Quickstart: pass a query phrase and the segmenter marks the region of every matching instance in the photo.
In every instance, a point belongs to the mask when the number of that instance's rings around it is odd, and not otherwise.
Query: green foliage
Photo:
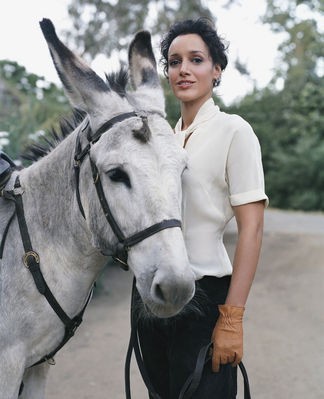
[[[270,199],[271,206],[286,209],[317,210],[324,210],[324,101],[324,87],[318,79],[313,81],[309,81],[297,94],[292,90],[285,89],[279,92],[266,89],[261,92],[255,92],[246,97],[240,104],[228,108],[229,112],[238,113],[250,122],[259,138],[262,148],[266,185],[266,189]]]
[[[184,1],[178,0],[171,1],[167,0],[134,0],[130,3],[129,0],[98,0],[73,0],[70,4],[68,11],[73,23],[73,32],[65,32],[68,39],[74,41],[77,48],[84,50],[79,52],[92,58],[99,53],[103,53],[109,55],[114,50],[126,49],[135,32],[144,29],[149,29],[153,35],[158,35],[160,38],[161,32],[166,32],[171,23],[177,20],[187,18],[194,18],[200,16],[205,16],[213,19],[212,15],[208,7],[204,6],[202,1],[198,0],[188,0]]]
[[[165,77],[161,77],[161,81],[165,97],[165,108],[167,116],[168,121],[173,128],[176,124],[180,116],[180,106],[178,101],[175,96],[174,96],[170,87],[168,81]]]
[[[286,84],[296,85],[296,78],[299,83],[303,84],[305,80],[305,76],[315,75],[319,58],[323,60],[324,35],[320,33],[320,21],[324,22],[321,14],[324,10],[324,4],[323,0],[316,1],[312,0],[305,1],[293,0],[283,2],[280,0],[267,0],[267,9],[264,18],[264,22],[268,23],[274,32],[284,32],[286,37],[279,48],[280,57],[282,61],[281,65],[277,69],[277,73],[274,80],[278,77],[283,77]]]
[[[57,88],[55,84],[46,82],[44,78],[27,72],[25,68],[14,62],[3,60],[0,63],[0,97],[2,106],[0,112],[0,131],[4,131],[9,133],[9,144],[3,148],[9,155],[15,159],[19,157],[28,143],[39,134],[43,134],[48,131],[53,127],[57,127],[59,119],[68,113],[69,107],[66,99],[62,90]]]
[[[287,33],[287,38],[279,48],[282,61],[277,70],[272,82],[267,89],[256,91],[244,98],[240,104],[230,107],[228,111],[240,114],[250,122],[259,138],[262,148],[267,192],[270,198],[271,206],[288,209],[315,210],[324,210],[324,93],[323,76],[318,69],[318,61],[323,55],[323,36],[318,29],[315,12],[312,19],[302,19],[298,10],[300,6],[312,8],[313,13],[323,6],[323,2],[301,2],[297,0],[288,2],[269,0],[266,19],[275,31],[283,31]],[[276,82],[279,77],[284,78],[284,85],[282,90],[276,90]]]

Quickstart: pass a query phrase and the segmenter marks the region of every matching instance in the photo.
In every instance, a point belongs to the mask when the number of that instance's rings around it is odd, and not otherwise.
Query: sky
[[[269,27],[258,20],[265,10],[265,0],[249,0],[241,1],[241,6],[232,7],[229,12],[220,6],[227,1],[221,0],[205,0],[217,18],[216,24],[218,32],[229,44],[229,65],[223,74],[222,83],[215,93],[221,97],[225,104],[229,104],[243,97],[253,86],[253,79],[259,88],[267,86],[273,74],[273,70],[278,60],[277,48],[282,38],[270,31]],[[39,21],[43,18],[50,18],[54,24],[59,36],[60,30],[68,29],[71,25],[67,10],[68,0],[1,0],[0,27],[0,60],[7,59],[15,61],[24,66],[28,72],[43,76],[49,81],[59,84],[60,83],[50,57],[46,43],[39,27]],[[106,56],[100,55],[91,63],[92,68],[101,76],[106,72],[117,70],[116,60],[108,62]],[[233,66],[234,61],[236,57],[246,64],[251,74],[251,80],[241,76]],[[159,52],[157,47],[154,55],[159,59]],[[77,53],[76,47],[71,49]]]

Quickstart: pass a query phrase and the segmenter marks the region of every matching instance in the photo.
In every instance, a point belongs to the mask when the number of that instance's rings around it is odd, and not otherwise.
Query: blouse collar
[[[206,121],[215,115],[215,111],[219,111],[219,107],[215,104],[213,99],[209,98],[201,107],[197,113],[193,121],[188,127],[187,129],[183,130],[181,130],[182,122],[182,118],[181,116],[177,123],[174,130],[176,134],[181,133],[181,137],[187,138],[197,127],[201,123]]]

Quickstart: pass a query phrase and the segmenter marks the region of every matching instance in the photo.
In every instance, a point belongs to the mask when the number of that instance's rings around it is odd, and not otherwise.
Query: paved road
[[[245,354],[244,361],[249,374],[253,399],[324,399],[324,314],[323,307],[324,279],[324,215],[270,210],[266,212],[265,231],[261,258],[259,267],[249,299],[245,316]],[[56,357],[57,364],[51,370],[47,391],[47,399],[67,398],[72,399],[124,399],[123,382],[124,357],[126,350],[129,331],[129,303],[131,280],[131,275],[113,267],[106,270],[99,282],[100,292],[91,302],[85,316],[85,320],[75,337]],[[132,369],[133,399],[148,398],[135,366]],[[235,241],[235,227],[231,225],[226,235],[226,241],[229,252],[233,253]],[[241,386],[239,398],[243,398]]]

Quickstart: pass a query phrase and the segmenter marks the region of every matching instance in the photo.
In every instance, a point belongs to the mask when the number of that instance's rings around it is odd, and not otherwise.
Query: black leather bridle
[[[74,165],[76,184],[76,195],[81,214],[85,219],[85,214],[81,201],[79,189],[79,176],[81,163],[87,154],[89,157],[93,179],[101,206],[105,216],[111,228],[118,239],[118,243],[112,256],[119,262],[124,270],[128,270],[127,260],[129,248],[133,246],[154,234],[166,228],[181,227],[181,220],[173,219],[164,220],[128,237],[125,237],[114,217],[110,209],[102,187],[99,171],[90,156],[90,150],[92,145],[99,140],[101,136],[116,124],[132,117],[140,117],[147,128],[148,128],[146,117],[133,111],[115,116],[106,122],[93,134],[88,123],[79,133],[77,137],[75,148]],[[0,243],[0,259],[2,258],[6,239],[9,228],[17,214],[18,223],[25,252],[23,259],[24,265],[28,268],[31,273],[39,293],[42,294],[65,326],[65,333],[63,339],[56,349],[42,358],[31,366],[32,367],[46,361],[52,362],[54,356],[73,335],[80,324],[86,307],[90,300],[92,293],[92,289],[89,294],[84,306],[81,311],[74,318],[70,318],[61,307],[52,293],[43,276],[40,266],[40,258],[37,252],[33,248],[29,234],[27,224],[25,218],[22,197],[23,193],[18,174],[15,180],[14,188],[10,190],[3,189],[0,194],[1,197],[11,200],[15,203],[15,210],[8,222]],[[82,150],[80,133],[87,128],[87,136],[88,144]],[[19,396],[23,389],[23,383],[20,384]]]
[[[118,242],[111,256],[117,261],[124,270],[128,270],[128,266],[127,262],[129,249],[138,243],[164,229],[176,227],[181,227],[181,221],[177,219],[167,219],[152,225],[147,228],[128,237],[125,237],[111,211],[103,189],[98,168],[91,158],[90,154],[91,146],[99,140],[103,134],[107,132],[116,124],[133,117],[141,118],[144,126],[148,128],[147,120],[146,116],[137,113],[134,111],[116,115],[106,122],[93,134],[91,129],[88,123],[81,132],[87,129],[87,137],[88,143],[82,150],[80,134],[79,132],[76,142],[74,161],[74,165],[76,182],[76,194],[77,200],[81,214],[85,219],[85,215],[81,200],[79,188],[79,181],[80,169],[82,162],[87,154],[89,157],[93,180],[104,215],[116,237]]]

